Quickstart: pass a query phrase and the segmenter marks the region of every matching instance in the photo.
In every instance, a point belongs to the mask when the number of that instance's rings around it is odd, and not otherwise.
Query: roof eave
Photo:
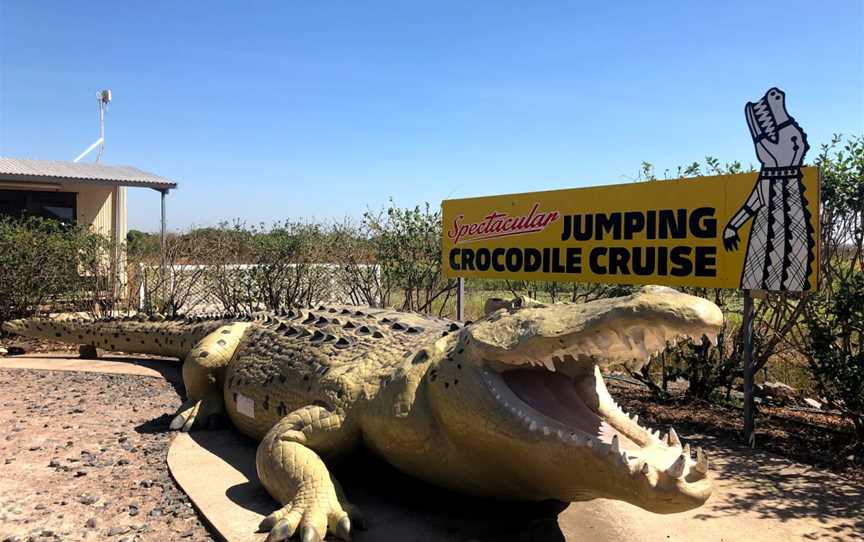
[[[37,183],[41,181],[47,181],[61,183],[71,183],[86,184],[106,186],[118,186],[148,188],[162,192],[172,190],[177,188],[177,183],[166,181],[162,182],[152,181],[93,179],[44,175],[2,173],[0,176],[0,182],[6,181],[13,182],[28,182]]]

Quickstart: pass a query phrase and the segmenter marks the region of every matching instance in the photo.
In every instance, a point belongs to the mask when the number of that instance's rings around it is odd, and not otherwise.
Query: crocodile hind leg
[[[223,386],[225,369],[232,358],[249,323],[236,323],[220,327],[199,341],[187,355],[183,364],[182,373],[187,399],[181,406],[171,423],[171,429],[185,431],[213,423],[224,414]]]
[[[259,445],[256,457],[257,472],[260,480],[271,496],[284,506],[268,516],[261,522],[261,529],[270,531],[266,542],[279,542],[287,540],[299,532],[302,542],[320,542],[328,532],[344,540],[350,540],[352,526],[349,513],[357,524],[361,522],[355,510],[347,501],[341,488],[316,451],[327,457],[346,451],[357,441],[357,431],[346,426],[342,417],[320,406],[306,406],[289,414],[270,430]]]

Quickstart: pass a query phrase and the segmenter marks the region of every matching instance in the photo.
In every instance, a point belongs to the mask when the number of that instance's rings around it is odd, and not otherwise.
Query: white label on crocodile
[[[251,418],[254,418],[254,400],[241,394],[237,394],[236,406],[239,413]]]

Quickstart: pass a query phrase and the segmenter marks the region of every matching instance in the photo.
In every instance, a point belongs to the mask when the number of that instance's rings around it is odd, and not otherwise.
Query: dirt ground
[[[852,480],[864,481],[864,450],[854,448],[853,427],[851,423],[834,414],[818,412],[808,412],[784,406],[763,404],[757,406],[756,431],[757,447],[813,467],[830,470]],[[743,413],[737,408],[695,400],[688,400],[680,393],[661,403],[652,399],[647,388],[611,380],[608,384],[611,393],[626,410],[639,413],[640,418],[651,426],[663,429],[671,426],[687,432],[708,434],[732,442],[743,444]]]
[[[130,541],[141,540],[163,541],[170,540],[207,541],[213,539],[199,519],[187,498],[170,477],[165,460],[171,435],[167,430],[171,414],[180,404],[180,396],[172,383],[162,379],[124,375],[3,369],[0,373],[0,515],[0,541],[102,540]]]
[[[763,447],[788,452],[800,463],[764,449],[752,453],[737,444],[737,416],[710,405],[654,404],[636,387],[611,385],[618,400],[657,428],[673,423],[695,444],[710,450],[718,491],[705,507],[683,514],[657,517],[620,502],[602,500],[554,506],[514,507],[502,516],[501,506],[447,494],[392,473],[380,479],[387,466],[337,471],[354,501],[375,512],[379,525],[404,523],[404,533],[415,532],[417,520],[442,536],[433,540],[594,540],[598,542],[617,540],[673,541],[678,540],[864,540],[864,486],[858,481],[810,465],[824,466],[822,435],[832,431],[818,428],[795,434],[795,424],[760,417]],[[168,472],[165,458],[172,434],[166,429],[182,395],[177,362],[166,362],[163,378],[123,375],[0,368],[0,513],[0,541],[101,540],[132,542],[138,540],[214,540]],[[515,536],[487,538],[483,533],[494,526]],[[375,540],[370,531],[357,536],[358,542]],[[406,499],[408,483],[418,491]]]

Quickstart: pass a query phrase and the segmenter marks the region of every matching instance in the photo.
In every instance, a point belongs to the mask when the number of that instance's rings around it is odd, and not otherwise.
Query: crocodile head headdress
[[[637,417],[626,414],[609,395],[599,367],[622,363],[638,369],[671,341],[683,338],[715,338],[723,322],[722,311],[710,301],[661,287],[646,287],[633,295],[581,304],[545,305],[523,297],[463,329],[457,338],[443,338],[438,344],[440,359],[429,387],[431,406],[453,447],[477,467],[456,483],[464,489],[501,497],[574,501],[602,497],[622,500],[659,513],[679,512],[702,505],[712,492],[707,456],[699,449],[693,457],[688,445],[683,447],[673,428],[665,436],[640,425]]]

